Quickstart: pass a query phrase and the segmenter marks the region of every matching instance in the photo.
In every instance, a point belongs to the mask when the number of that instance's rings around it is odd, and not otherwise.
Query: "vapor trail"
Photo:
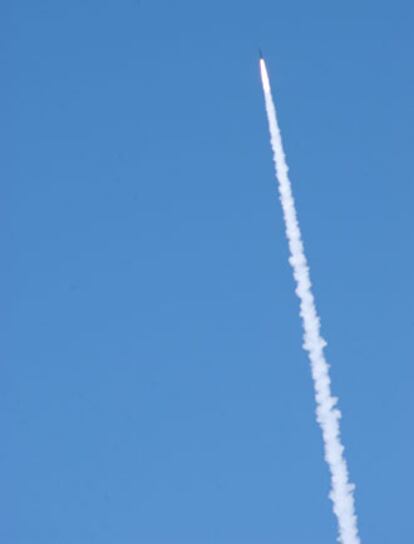
[[[293,269],[293,273],[296,283],[296,293],[300,301],[300,311],[304,332],[304,347],[309,356],[315,392],[317,420],[322,431],[326,461],[329,467],[331,478],[331,487],[330,496],[337,519],[339,531],[339,541],[343,544],[360,544],[358,533],[353,494],[354,485],[349,482],[347,463],[343,454],[344,448],[341,442],[339,421],[340,413],[336,407],[337,399],[332,396],[329,373],[329,367],[324,354],[325,342],[320,333],[320,321],[316,310],[309,272],[300,230],[285,157],[268,75],[264,59],[260,57],[260,70],[276,174],[290,253],[289,262]]]

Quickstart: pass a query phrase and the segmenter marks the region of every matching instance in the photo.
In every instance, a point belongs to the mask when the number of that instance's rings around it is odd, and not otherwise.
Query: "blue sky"
[[[356,503],[363,543],[408,542],[411,535],[414,442],[412,433],[413,395],[413,199],[412,164],[414,11],[409,2],[368,2],[188,1],[4,0],[0,8],[2,78],[1,95],[1,266],[0,485],[0,541],[10,544],[327,544],[336,541],[336,525],[327,496],[329,485],[319,430],[315,422],[312,384],[306,356],[301,347],[301,328],[274,177],[257,65],[257,48],[263,48],[272,80],[301,223],[334,382],[343,415],[343,434],[352,480],[357,484]]]

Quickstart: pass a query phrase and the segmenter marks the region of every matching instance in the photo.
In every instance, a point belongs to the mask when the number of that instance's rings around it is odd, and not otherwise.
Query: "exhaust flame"
[[[264,93],[271,93],[271,90],[269,78],[265,62],[263,58],[261,58],[259,62],[260,62],[260,70],[263,89]]]

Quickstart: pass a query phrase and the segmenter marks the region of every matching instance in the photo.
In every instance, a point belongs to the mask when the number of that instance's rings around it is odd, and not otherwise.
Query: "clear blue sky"
[[[329,483],[319,430],[315,422],[312,385],[306,356],[301,347],[301,329],[275,183],[257,63],[257,47],[264,50],[272,80],[303,232],[334,381],[343,414],[343,432],[364,543],[386,544],[407,543],[412,537],[413,441],[413,231],[413,10],[411,2],[254,1],[4,0],[0,5],[1,107],[1,186],[0,241],[2,246],[0,328],[0,541],[5,544],[332,544],[336,538],[336,525],[327,496]]]

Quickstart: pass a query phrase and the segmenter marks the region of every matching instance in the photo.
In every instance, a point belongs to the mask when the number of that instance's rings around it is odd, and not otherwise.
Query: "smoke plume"
[[[329,467],[331,478],[331,486],[330,497],[333,503],[333,509],[338,521],[339,541],[343,544],[360,544],[359,540],[353,493],[354,487],[349,481],[348,470],[340,435],[340,412],[336,407],[337,399],[332,396],[328,365],[324,353],[325,342],[320,333],[320,322],[316,309],[312,291],[309,270],[305,254],[290,181],[288,175],[288,168],[285,157],[268,75],[264,59],[260,58],[260,69],[275,169],[290,253],[289,260],[296,283],[296,293],[300,301],[300,314],[302,319],[304,334],[304,347],[309,357],[315,392],[317,420],[322,432],[324,445],[325,459]]]

